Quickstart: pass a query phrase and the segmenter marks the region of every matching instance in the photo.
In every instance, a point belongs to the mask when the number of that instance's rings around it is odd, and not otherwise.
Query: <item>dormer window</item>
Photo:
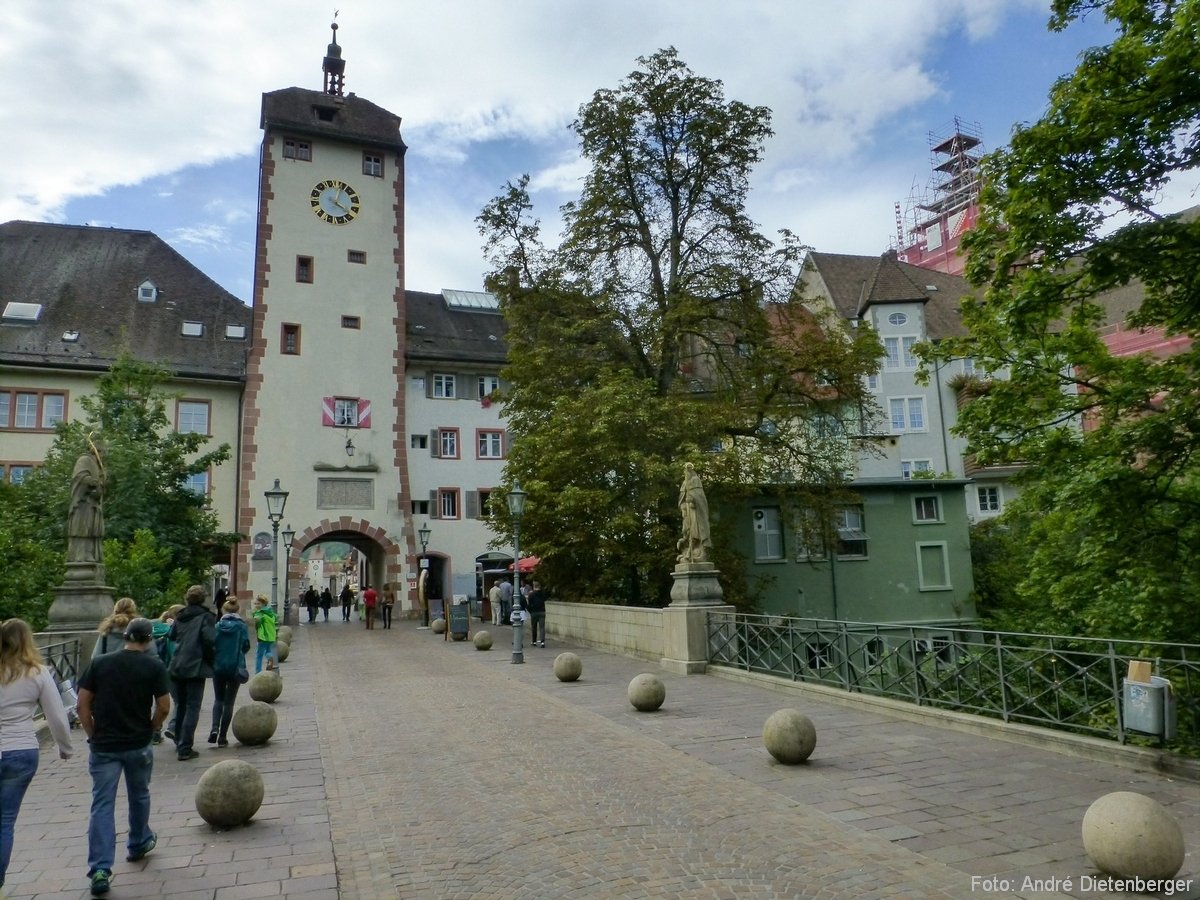
[[[204,333],[204,325],[198,322],[184,321],[181,327],[181,335],[189,337],[202,337]]]
[[[158,290],[155,284],[151,280],[146,280],[139,285],[137,292],[137,297],[140,302],[152,303],[157,301]]]
[[[323,122],[333,122],[338,111],[335,107],[315,106],[314,111],[318,119]]]

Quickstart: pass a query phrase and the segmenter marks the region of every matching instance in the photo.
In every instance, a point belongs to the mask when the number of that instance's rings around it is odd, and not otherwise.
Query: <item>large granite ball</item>
[[[763,741],[770,754],[779,762],[790,765],[803,762],[810,756],[816,746],[816,732],[812,721],[806,716],[795,709],[785,708],[777,711],[768,718],[763,729]]]
[[[483,651],[490,650],[493,645],[493,639],[489,631],[481,630],[474,635],[473,642],[477,650]]]
[[[277,672],[270,670],[260,672],[251,677],[248,683],[248,692],[252,700],[272,703],[281,695],[283,687],[283,680]]]
[[[277,641],[275,648],[277,659],[280,663],[284,662],[290,654],[290,646],[287,642]]]
[[[1182,831],[1176,819],[1161,805],[1151,798],[1134,792],[1120,791],[1102,796],[1089,807],[1082,821],[1082,838],[1085,851],[1097,868],[1107,874],[1123,878],[1171,879],[1178,873],[1184,862],[1185,852]]]
[[[632,679],[628,686],[627,695],[629,701],[638,711],[654,711],[660,708],[664,701],[666,694],[665,685],[655,674],[643,673]]]
[[[554,674],[560,681],[569,682],[577,680],[582,672],[582,662],[579,656],[571,652],[563,652],[557,656],[554,662]]]
[[[197,811],[206,822],[217,828],[229,828],[245,824],[257,813],[264,798],[264,782],[258,770],[244,760],[229,759],[217,763],[204,772],[197,784],[194,796]]]
[[[431,625],[431,629],[434,633],[439,634],[445,633],[447,626],[446,620],[443,618],[437,618],[432,621]]]
[[[293,639],[293,630],[291,626],[282,625],[277,628],[277,640],[290,644]]]
[[[235,711],[231,724],[234,737],[243,744],[251,746],[266,744],[274,734],[278,723],[278,717],[273,707],[266,702],[254,701],[240,707]]]

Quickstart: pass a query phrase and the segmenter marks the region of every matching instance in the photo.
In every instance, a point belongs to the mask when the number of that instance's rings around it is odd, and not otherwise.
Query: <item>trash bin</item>
[[[1123,683],[1123,708],[1125,729],[1158,736],[1163,739],[1175,738],[1176,733],[1177,711],[1176,702],[1169,680],[1158,676],[1150,676],[1150,680],[1145,682],[1124,678]]]

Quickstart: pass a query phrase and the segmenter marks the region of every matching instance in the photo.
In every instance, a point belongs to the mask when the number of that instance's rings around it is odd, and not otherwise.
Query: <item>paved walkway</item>
[[[655,665],[560,643],[526,650],[526,665],[511,665],[509,628],[491,628],[498,646],[486,654],[402,622],[389,632],[338,622],[296,627],[275,738],[264,748],[200,746],[201,759],[180,764],[166,744],[158,749],[152,789],[159,847],[142,863],[124,863],[124,802],[118,804],[118,855],[112,897],[224,900],[265,897],[322,898],[767,898],[1039,896],[1117,897],[1081,880],[1096,876],[1080,846],[1080,820],[1091,801],[1113,790],[1143,791],[1168,806],[1183,825],[1189,855],[1180,876],[1192,885],[1174,896],[1200,897],[1200,785],[936,728],[711,677],[679,677],[658,671],[668,690],[665,707],[653,714],[636,713],[624,697],[629,679]],[[45,754],[21,813],[5,898],[86,898],[85,839],[89,791],[85,752],[64,763]],[[208,827],[194,811],[194,786],[208,764],[230,756],[250,760],[263,774],[268,796],[251,825],[222,832]],[[800,706],[819,730],[816,753],[804,766],[778,766],[762,748],[761,729],[767,715],[784,706]],[[566,648],[583,658],[583,679],[566,685],[553,677],[552,659]],[[1058,879],[1055,893],[1023,886],[1024,878]]]

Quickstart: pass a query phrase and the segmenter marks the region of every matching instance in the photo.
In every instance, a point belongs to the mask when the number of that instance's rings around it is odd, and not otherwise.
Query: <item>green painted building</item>
[[[810,518],[804,528],[769,491],[740,509],[722,511],[740,516],[748,527],[736,529],[752,593],[762,614],[881,623],[951,623],[975,619],[967,511],[964,496],[965,479],[860,479],[849,484],[858,500],[838,507],[833,522],[817,523]]]

